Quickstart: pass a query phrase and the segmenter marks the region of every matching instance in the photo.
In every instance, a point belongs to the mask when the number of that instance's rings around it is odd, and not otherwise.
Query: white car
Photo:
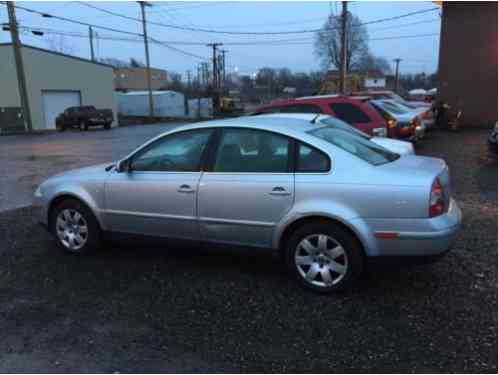
[[[340,120],[332,116],[321,114],[321,115],[304,113],[275,113],[277,114],[258,115],[258,117],[291,118],[312,121],[319,124],[323,124],[353,133],[363,138],[368,139],[392,152],[394,152],[402,156],[415,154],[413,144],[410,142],[383,137],[371,136]]]

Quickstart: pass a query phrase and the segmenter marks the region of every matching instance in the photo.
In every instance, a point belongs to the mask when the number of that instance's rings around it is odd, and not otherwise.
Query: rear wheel
[[[50,229],[56,240],[59,248],[66,252],[76,254],[84,254],[93,252],[99,248],[101,240],[101,233],[99,225],[95,217],[89,208],[77,200],[71,199],[67,199],[58,204],[51,213],[50,218]]]
[[[350,233],[334,223],[324,222],[313,222],[300,227],[292,233],[286,245],[285,252],[286,264],[289,270],[302,285],[317,292],[326,293],[347,289],[351,287],[362,272],[363,268],[363,253],[360,244]]]
[[[111,127],[111,123],[106,122],[104,125],[104,129],[109,130]]]

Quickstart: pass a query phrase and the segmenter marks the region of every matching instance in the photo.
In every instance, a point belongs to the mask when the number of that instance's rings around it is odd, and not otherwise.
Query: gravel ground
[[[433,134],[418,147],[420,154],[444,157],[450,165],[454,194],[464,210],[464,227],[453,251],[437,264],[415,268],[371,273],[351,292],[329,296],[316,295],[300,288],[286,276],[276,259],[268,255],[186,247],[148,248],[134,244],[117,244],[95,256],[75,257],[58,252],[49,237],[33,222],[30,207],[3,213],[0,220],[0,282],[0,372],[281,372],[498,372],[498,263],[497,258],[498,166],[478,160],[484,151],[487,131]]]

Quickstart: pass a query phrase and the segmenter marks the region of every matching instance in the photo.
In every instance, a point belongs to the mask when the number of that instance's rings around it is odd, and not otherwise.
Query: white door
[[[68,107],[79,106],[81,105],[81,96],[79,91],[42,91],[43,103],[43,107],[45,119],[45,129],[56,129],[55,118]]]

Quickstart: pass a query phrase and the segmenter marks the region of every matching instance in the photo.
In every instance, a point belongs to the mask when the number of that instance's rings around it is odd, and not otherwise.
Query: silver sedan
[[[383,260],[392,257],[413,258],[439,257],[450,249],[461,223],[461,210],[450,196],[449,173],[446,163],[440,159],[410,155],[401,156],[367,139],[324,123],[296,118],[274,117],[248,117],[199,123],[174,129],[151,140],[116,163],[80,169],[52,177],[39,186],[35,193],[34,204],[40,211],[40,221],[53,235],[60,248],[76,255],[98,250],[105,232],[126,233],[273,249],[281,254],[289,270],[304,285],[319,292],[329,292],[349,287],[362,272],[369,260]]]

